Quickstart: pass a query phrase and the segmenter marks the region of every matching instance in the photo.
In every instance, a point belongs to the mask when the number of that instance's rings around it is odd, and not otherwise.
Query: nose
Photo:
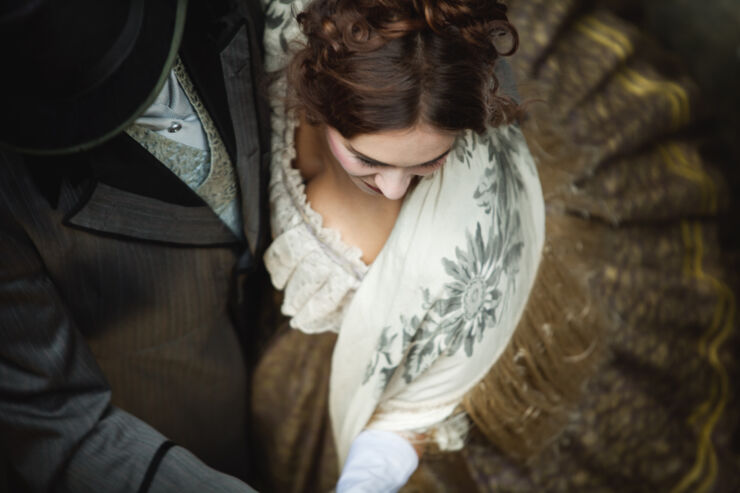
[[[392,200],[396,200],[402,198],[405,194],[410,184],[412,178],[411,174],[402,169],[390,169],[379,172],[375,177],[375,184],[381,191],[385,197]]]

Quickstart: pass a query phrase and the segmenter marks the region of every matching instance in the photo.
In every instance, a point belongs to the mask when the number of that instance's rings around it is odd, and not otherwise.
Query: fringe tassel
[[[564,211],[548,209],[545,247],[535,282],[522,318],[507,348],[486,376],[464,397],[463,406],[473,422],[488,439],[503,452],[517,459],[525,460],[539,452],[555,439],[564,428],[589,378],[603,359],[603,348],[600,343],[605,326],[602,313],[594,304],[595,295],[589,282],[596,274],[599,257],[604,259],[608,249],[603,239],[603,232],[584,219],[568,215]],[[538,159],[545,198],[561,190],[568,181],[563,175],[572,176],[574,170],[548,171],[547,162],[562,161],[559,155],[556,160],[541,147],[531,146]]]

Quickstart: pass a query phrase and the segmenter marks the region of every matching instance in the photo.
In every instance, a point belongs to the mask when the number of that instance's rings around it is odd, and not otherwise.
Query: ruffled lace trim
[[[323,217],[311,208],[306,196],[305,187],[300,171],[292,167],[296,154],[294,136],[298,121],[296,116],[285,112],[281,106],[275,105],[273,109],[273,159],[271,167],[270,199],[271,205],[273,242],[265,255],[265,262],[276,288],[286,290],[282,310],[285,315],[292,317],[291,326],[305,332],[338,331],[344,310],[369,268],[361,259],[362,250],[344,243],[338,231],[323,227]]]

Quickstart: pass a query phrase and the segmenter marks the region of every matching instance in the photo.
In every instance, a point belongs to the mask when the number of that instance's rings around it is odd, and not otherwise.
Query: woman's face
[[[402,199],[415,177],[429,175],[443,166],[456,138],[456,134],[438,130],[426,125],[418,125],[410,129],[398,130],[359,135],[347,140],[335,128],[327,127],[326,134],[329,147],[333,156],[355,185],[366,193],[394,200]]]

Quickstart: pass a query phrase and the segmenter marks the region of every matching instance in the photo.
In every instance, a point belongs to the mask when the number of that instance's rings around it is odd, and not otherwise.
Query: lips
[[[382,191],[378,188],[371,185],[364,181],[363,182],[368,188],[377,193],[382,195]]]

